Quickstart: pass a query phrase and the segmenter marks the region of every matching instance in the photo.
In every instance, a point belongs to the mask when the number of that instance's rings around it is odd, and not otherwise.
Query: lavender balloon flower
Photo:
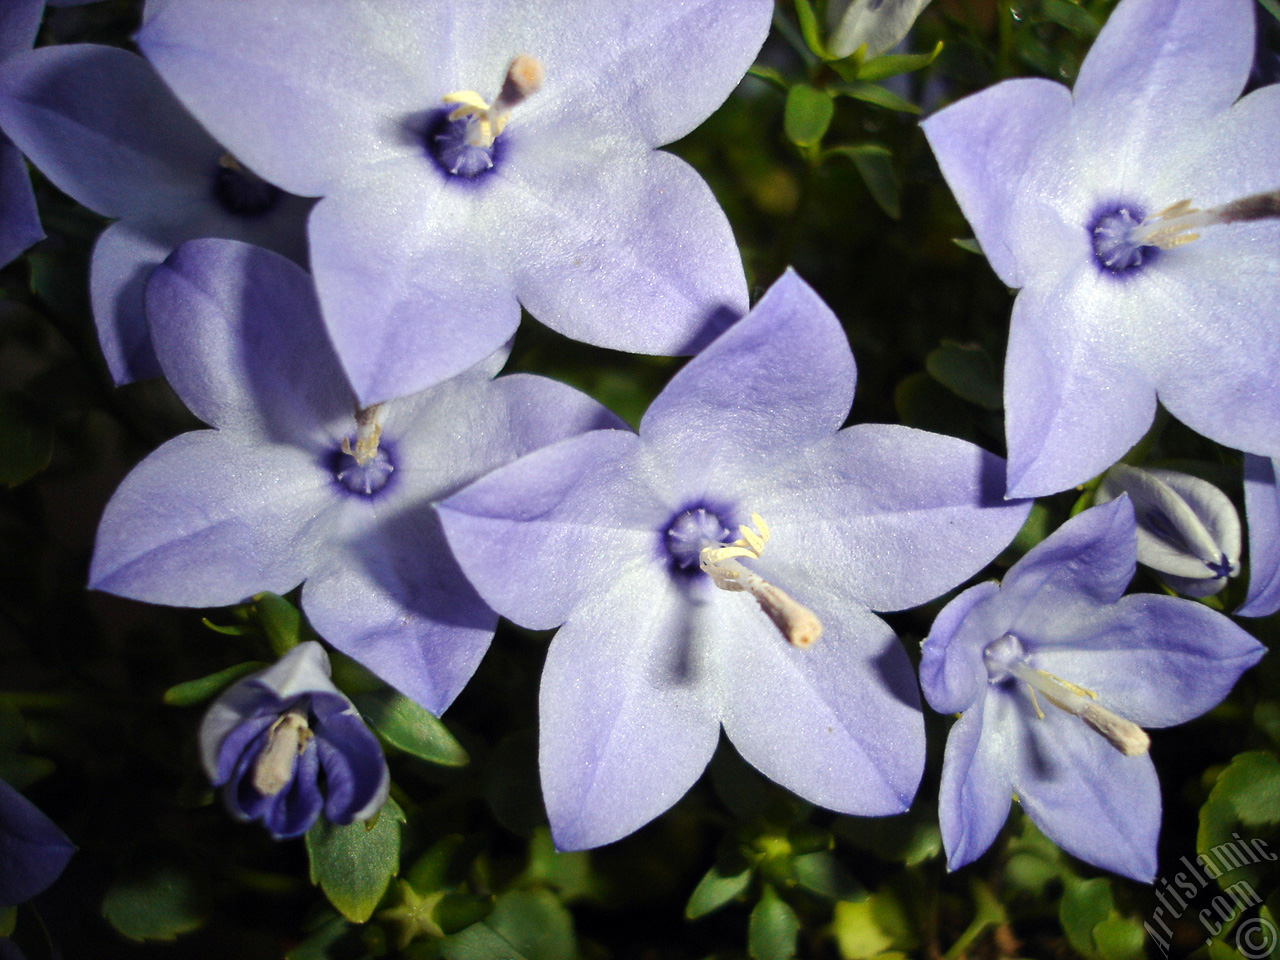
[[[76,849],[64,833],[39,809],[5,781],[0,780],[0,908],[16,905],[41,893],[59,877]]]
[[[636,434],[617,431],[591,433],[551,446],[491,474],[446,500],[438,508],[452,547],[479,593],[500,613],[535,630],[562,625],[549,650],[540,691],[540,765],[544,796],[556,844],[563,849],[590,848],[625,836],[671,806],[699,777],[716,747],[721,725],[743,756],[763,773],[809,800],[835,810],[872,815],[906,810],[922,773],[925,743],[913,669],[892,630],[870,610],[899,610],[927,601],[977,571],[1013,538],[1029,506],[1003,502],[1003,462],[965,442],[897,426],[859,425],[840,431],[854,394],[855,366],[837,319],[805,283],[790,271],[738,322],[689,363],[653,402]]]
[[[311,262],[332,341],[362,403],[370,404],[420,389],[474,364],[514,334],[522,305],[545,324],[575,339],[631,352],[690,353],[713,334],[720,318],[740,316],[748,303],[741,262],[728,224],[706,185],[683,161],[652,149],[687,134],[727,97],[764,41],[773,5],[769,0],[541,0],[477,0],[465,4],[296,2],[243,4],[240,0],[171,0],[150,5],[137,42],[191,110],[247,164],[286,190],[324,197],[309,222]]]
[[[546,444],[587,430],[623,424],[598,404],[561,383],[523,374],[491,380],[502,356],[419,395],[353,414],[356,402],[325,337],[310,279],[298,266],[274,253],[233,240],[197,240],[183,245],[154,274],[146,295],[157,354],[171,384],[193,413],[216,429],[183,434],[157,449],[127,477],[105,510],[89,574],[92,587],[136,599],[185,606],[232,604],[260,591],[286,592],[305,580],[301,607],[323,637],[431,711],[442,712],[467,682],[491,640],[498,619],[464,579],[446,544],[431,504],[491,469]]]
[[[259,243],[302,263],[305,256],[305,219],[313,202],[283,193],[245,168],[199,126],[141,57],[116,48],[85,44],[45,47],[12,58],[0,66],[0,125],[39,169],[62,190],[97,213],[117,220],[97,240],[91,265],[90,292],[100,341],[111,375],[119,384],[160,374],[144,314],[143,291],[148,274],[183,240],[200,237],[228,237]]]
[[[1267,616],[1280,609],[1280,490],[1277,486],[1277,461],[1247,454],[1244,459],[1244,495],[1249,537],[1250,579],[1245,603],[1236,611],[1237,615],[1254,617]]]
[[[1237,101],[1253,62],[1254,6],[1249,0],[1121,0],[1082,65],[1073,91],[1041,78],[1007,81],[947,108],[925,122],[923,127],[945,175],[995,272],[1007,286],[1021,288],[1013,309],[1005,373],[1010,496],[1046,495],[1085,481],[1118,460],[1143,434],[1153,419],[1157,397],[1177,418],[1216,442],[1270,457],[1280,451],[1280,276],[1274,254],[1280,239],[1280,174],[1274,161],[1273,134],[1280,125],[1280,87],[1262,88]]]
[[[240,680],[221,694],[206,713],[199,730],[200,759],[213,785],[219,787],[228,810],[240,821],[260,820],[277,840],[304,834],[323,809],[329,822],[340,825],[374,817],[387,799],[390,782],[382,748],[353,705],[331,682],[329,660],[321,645],[313,641],[298,645],[271,667]]]
[[[1167,727],[1199,716],[1224,698],[1243,671],[1259,660],[1265,649],[1226,617],[1196,602],[1167,596],[1122,594],[1135,572],[1136,541],[1133,506],[1125,495],[1076,516],[1013,565],[1002,583],[987,582],[967,590],[941,610],[924,645],[919,677],[927,700],[939,713],[964,713],[952,728],[946,747],[940,795],[940,822],[950,870],[975,860],[990,846],[1006,819],[1014,793],[1032,820],[1065,851],[1105,869],[1149,883],[1154,878],[1161,809],[1159,786],[1143,727]]]
[[[0,267],[6,265],[44,236],[25,164],[21,154],[4,132],[0,123]],[[44,7],[43,0],[11,0],[0,5],[0,63],[31,48],[37,34]]]
[[[1238,514],[1230,499],[1214,485],[1179,471],[1135,468],[1119,463],[1108,471],[1098,488],[1096,502],[1104,502],[1128,494],[1135,514],[1137,561],[1154,569],[1172,589],[1190,597],[1204,597],[1221,591],[1229,578],[1238,574],[1243,534]]]

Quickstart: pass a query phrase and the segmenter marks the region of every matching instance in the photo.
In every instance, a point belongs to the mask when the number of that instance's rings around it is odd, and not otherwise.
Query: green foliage
[[[195,881],[189,872],[170,862],[150,865],[124,873],[107,891],[102,904],[102,916],[121,934],[135,941],[172,941],[199,928],[205,921],[205,907]]]
[[[48,467],[53,455],[54,433],[52,426],[37,407],[27,398],[16,392],[0,393],[0,448],[5,454],[0,458],[0,483],[11,488],[27,481]]]
[[[927,356],[925,362],[926,369],[935,379],[963,399],[988,411],[1000,411],[1003,406],[1003,394],[1002,376],[995,363],[982,346],[975,344],[963,344],[950,340],[944,340],[941,345]]]
[[[771,886],[766,885],[758,902],[751,912],[748,933],[748,951],[753,960],[789,960],[796,955],[797,939],[801,924],[794,910],[778,896]]]
[[[360,923],[369,919],[399,868],[401,824],[405,823],[405,815],[394,799],[389,799],[381,812],[368,823],[357,822],[344,826],[337,826],[320,817],[307,832],[305,840],[310,863],[311,883],[319,885],[332,905],[348,919]]]
[[[375,730],[385,742],[402,751],[425,761],[445,766],[462,766],[470,761],[465,750],[450,733],[442,721],[419,705],[388,687],[376,691],[352,693],[352,699],[369,726]]]
[[[166,690],[163,695],[163,701],[166,705],[178,707],[193,706],[204,702],[213,698],[235,682],[251,673],[264,669],[269,665],[258,661],[250,661],[233,666],[203,677],[175,685]]]
[[[1105,878],[1074,880],[1067,883],[1060,903],[1059,914],[1063,929],[1072,945],[1082,956],[1099,960],[1141,960],[1144,956],[1145,933],[1139,920],[1122,916],[1115,906],[1111,881]]]
[[[788,139],[799,147],[807,148],[816,146],[826,134],[834,115],[835,105],[832,98],[827,92],[806,84],[798,84],[790,88],[787,94],[784,116],[784,128]]]

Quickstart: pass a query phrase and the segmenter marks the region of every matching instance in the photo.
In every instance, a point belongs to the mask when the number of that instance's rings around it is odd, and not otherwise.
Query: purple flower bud
[[[202,763],[213,785],[221,788],[226,807],[239,820],[260,820],[277,840],[303,835],[323,809],[328,821],[340,825],[370,818],[381,809],[389,790],[389,777],[381,747],[352,704],[331,682],[329,661],[323,647],[315,641],[300,644],[273,666],[236,682],[213,703],[202,723],[199,736]]]

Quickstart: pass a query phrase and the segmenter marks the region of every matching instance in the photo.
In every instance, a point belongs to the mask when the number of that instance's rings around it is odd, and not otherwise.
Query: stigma
[[[356,443],[353,448],[348,437],[343,439],[340,446],[341,452],[353,458],[357,466],[364,467],[377,457],[382,428],[379,418],[382,404],[374,404],[369,407],[357,409],[355,416],[357,427]]]
[[[789,643],[796,647],[807,648],[819,639],[823,629],[819,618],[809,609],[795,600],[783,590],[742,565],[739,559],[759,559],[770,536],[769,526],[759,514],[752,514],[751,519],[754,529],[745,525],[739,527],[741,538],[729,544],[717,543],[703,547],[699,556],[699,565],[717,587],[730,592],[743,591],[749,593],[757,602],[762,610]]]
[[[543,84],[544,72],[542,64],[535,58],[521,54],[510,62],[502,87],[491,105],[476,91],[462,89],[443,96],[443,103],[459,105],[448,116],[449,121],[467,121],[466,145],[485,149],[490,148],[506,126],[513,109],[538,91]]]
[[[292,781],[297,757],[302,754],[313,735],[308,724],[305,711],[296,707],[278,717],[268,730],[267,742],[255,761],[252,776],[252,786],[262,796],[276,796]]]
[[[1012,678],[1023,683],[1039,719],[1045,719],[1036,693],[1054,707],[1079,718],[1125,756],[1147,753],[1150,743],[1149,736],[1141,727],[1102,706],[1094,692],[1029,665],[1020,640],[1014,634],[1007,634],[984,649],[984,660],[991,684]]]

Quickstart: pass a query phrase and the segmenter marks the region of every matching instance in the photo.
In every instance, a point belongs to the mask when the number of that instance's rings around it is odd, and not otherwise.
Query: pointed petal
[[[568,851],[595,847],[626,836],[672,806],[700,776],[713,754],[718,738],[711,636],[700,622],[699,610],[671,583],[662,569],[651,566],[618,572],[611,590],[585,597],[551,643],[542,677],[539,701],[540,733],[539,760],[544,799],[557,848]]]
[[[532,629],[549,629],[564,622],[576,607],[636,566],[665,568],[666,551],[659,539],[676,505],[665,505],[634,471],[639,445],[638,437],[626,431],[596,431],[546,447],[484,477],[437,506],[454,555],[479,593],[498,613]]]
[[[501,169],[504,204],[509,211],[510,227],[495,236],[502,238],[521,304],[542,322],[571,338],[614,349],[649,354],[682,354],[694,352],[747,310],[747,290],[740,257],[730,226],[705,181],[683,160],[659,151],[619,150],[615,135],[592,143],[571,129],[539,131],[546,142],[530,148]]]
[[[215,172],[222,149],[181,106],[147,62],[138,56],[118,48],[86,44],[45,46],[0,64],[0,125],[30,160],[59,188],[94,211],[108,217],[147,217],[176,219],[175,212],[203,201],[207,185],[201,171]]]
[[[951,728],[945,748],[939,796],[939,821],[949,870],[957,870],[981,856],[994,841],[1008,816],[1013,794],[1013,771],[1018,766],[1022,737],[1019,715],[1009,697],[998,691],[978,698]]]
[[[1009,626],[1005,605],[997,600],[1001,595],[1000,583],[988,580],[963,592],[940,611],[923,643],[919,671],[922,690],[931,707],[939,713],[956,713],[968,710],[980,701],[987,687],[988,673],[983,660],[983,651],[987,645],[1003,635]]]
[[[1185,722],[1208,711],[1225,698],[1242,673],[1259,661],[1266,648],[1222,614],[1196,602],[1168,596],[1133,594],[1080,625],[1077,639],[1052,646],[1036,642],[1032,659],[1035,666],[1094,692],[1105,707],[1144,727],[1165,727]],[[1029,626],[1026,636],[1039,640]]]
[[[0,873],[0,907],[10,907],[34,897],[50,886],[61,874],[76,849],[66,835],[44,813],[7,783],[0,779],[0,861],[5,867]]]
[[[328,332],[362,406],[411,394],[460,373],[494,351],[513,335],[519,320],[519,306],[508,280],[497,271],[482,235],[497,236],[504,227],[492,209],[457,191],[442,190],[436,175],[411,181],[401,173],[390,173],[357,194],[351,191],[326,198],[314,208],[309,227],[312,267]]]
[[[1036,188],[1035,167],[1027,167],[1046,136],[1065,123],[1071,108],[1071,94],[1063,85],[1042,79],[1009,80],[962,100],[924,120],[922,127],[947,181],[996,274],[1009,287],[1020,287],[1026,282],[1019,265],[1010,218],[1018,198]]]
[[[1280,495],[1277,491],[1275,461],[1246,454],[1244,460],[1244,493],[1249,532],[1249,561],[1250,579],[1246,602],[1236,611],[1237,615],[1254,617],[1270,615],[1280,608]]]
[[[1156,846],[1161,820],[1160,787],[1150,755],[1124,756],[1076,718],[1060,710],[1046,708],[1044,720],[1036,718],[1028,701],[1017,702],[1027,739],[1014,772],[1013,788],[1026,812],[1047,836],[1068,853],[1097,866],[1149,884],[1156,873]]]
[[[152,342],[150,328],[146,317],[144,293],[147,281],[155,267],[162,263],[172,249],[167,242],[155,240],[131,224],[121,221],[108,226],[96,241],[90,266],[90,294],[100,346],[113,379],[117,385],[158,376],[162,373]]]
[[[847,417],[854,392],[855,372],[852,354],[840,322],[812,289],[790,269],[769,290],[746,317],[740,320],[685,366],[651,404],[639,428],[647,443],[679,446],[704,476],[711,470],[728,434],[736,438],[736,445],[750,451],[777,445],[788,447],[835,432]],[[694,453],[701,447],[708,449],[706,454]]]
[[[333,478],[312,456],[288,447],[266,447],[260,442],[241,442],[209,430],[180,435],[159,448],[130,473],[107,505],[99,530],[90,572],[90,587],[148,602],[201,607],[236,603],[261,590],[284,593],[304,579],[314,561],[315,545],[323,535],[322,511],[334,501]]]
[[[898,813],[909,807],[924,769],[924,731],[918,691],[911,665],[895,634],[882,620],[833,594],[817,591],[810,585],[797,585],[788,592],[818,615],[824,626],[823,636],[811,647],[802,650],[788,644],[748,594],[716,592],[708,610],[723,651],[724,687],[723,722],[726,734],[744,758],[762,773],[809,801],[840,812],[870,816]]]
[[[43,0],[8,0],[0,9],[0,60],[4,60],[15,54],[31,49],[36,38],[44,10]]]
[[[749,500],[771,525],[774,535],[765,559],[771,567],[791,571],[780,576],[814,578],[876,610],[900,610],[931,600],[979,571],[1012,541],[1029,511],[1031,503],[1004,500],[1004,461],[965,441],[899,426],[862,424],[850,427],[795,454],[774,477],[752,477]]]
[[[0,133],[0,267],[7,265],[30,246],[44,237],[25,161],[15,146]]]
[[[1141,438],[1155,416],[1155,388],[1142,369],[1130,361],[1124,321],[1133,313],[1151,317],[1147,304],[1113,277],[1102,277],[1091,262],[1044,288],[1034,285],[1023,288],[1015,301],[1005,368],[1006,427],[1009,453],[1009,496],[1026,497],[1048,495],[1085,482],[1114,463]]]
[[[389,773],[380,743],[351,704],[346,710],[323,718],[316,735],[317,758],[325,776],[325,816],[332,823],[340,825],[370,818],[381,809],[389,793],[390,782]]]
[[[350,421],[355,401],[325,336],[310,278],[297,265],[275,253],[238,241],[209,239],[186,242],[153,274],[147,289],[147,306],[156,353],[169,381],[191,410],[208,424],[276,442],[293,442],[329,450],[329,425]]]

